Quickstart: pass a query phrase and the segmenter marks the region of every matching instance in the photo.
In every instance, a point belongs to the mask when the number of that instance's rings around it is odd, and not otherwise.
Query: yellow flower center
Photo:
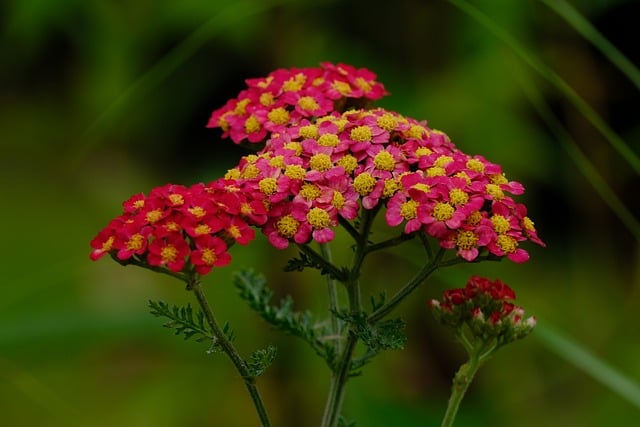
[[[328,213],[324,210],[318,207],[314,207],[308,212],[306,217],[309,224],[313,226],[314,228],[318,229],[327,228],[330,224],[330,217]]]
[[[258,185],[261,192],[266,195],[269,196],[273,194],[277,191],[277,183],[276,178],[270,177],[266,178],[264,178],[260,180]]]
[[[310,158],[309,165],[313,170],[322,171],[326,171],[332,167],[332,163],[329,155],[323,153],[319,153],[314,155]]]
[[[114,236],[111,236],[102,244],[101,249],[102,252],[107,252],[111,250],[113,246],[114,240],[115,240]]]
[[[296,165],[287,165],[284,172],[284,175],[292,179],[304,179],[306,175],[306,171],[305,170],[302,166]]]
[[[241,238],[242,234],[240,230],[237,226],[233,225],[230,226],[230,227],[226,229],[227,233],[235,239]]]
[[[286,144],[285,143],[284,148],[294,151],[296,154],[296,156],[300,156],[300,155],[302,152],[302,147],[300,143],[296,142],[290,142]]]
[[[145,203],[144,199],[139,199],[141,200],[137,200],[133,203],[133,207],[136,209],[140,209],[143,208]]]
[[[376,123],[379,127],[385,130],[390,131],[394,130],[397,126],[398,122],[392,114],[386,113],[381,116],[377,118]]]
[[[478,236],[472,231],[458,231],[456,238],[456,245],[461,249],[465,250],[469,250],[477,246]]]
[[[355,80],[355,84],[366,93],[370,91],[372,87],[370,83],[363,78],[358,76]]]
[[[174,246],[170,245],[166,245],[168,246],[163,247],[160,254],[163,263],[168,263],[175,262],[178,254],[178,251]]]
[[[211,231],[210,227],[206,224],[199,224],[199,225],[195,227],[194,231],[196,235],[200,236],[202,235],[209,234]]]
[[[512,228],[508,219],[501,215],[493,215],[490,219],[493,225],[494,230],[499,234],[503,234],[507,232]]]
[[[339,143],[339,139],[337,135],[331,134],[322,134],[318,139],[318,144],[323,146],[332,147],[336,147]]]
[[[427,147],[420,147],[416,149],[415,153],[417,157],[427,156],[433,153],[433,151]]]
[[[386,151],[381,151],[375,155],[374,160],[374,164],[377,169],[387,171],[393,171],[395,168],[395,160],[392,154]]]
[[[238,102],[233,112],[234,115],[236,115],[240,116],[245,114],[246,112],[246,107],[249,103],[251,101],[247,98],[246,98],[239,101]]]
[[[443,167],[443,168],[454,160],[451,156],[442,155],[438,157],[434,163],[434,166]]]
[[[292,238],[298,230],[299,222],[291,215],[286,215],[277,220],[276,228],[281,236],[288,239]]]
[[[503,184],[507,184],[508,180],[504,174],[494,174],[489,176],[491,182],[498,185]]]
[[[250,116],[250,117],[246,119],[245,124],[245,130],[247,134],[258,132],[261,128],[261,126],[257,118],[253,115]]]
[[[400,185],[396,179],[387,179],[384,183],[383,197],[388,198],[392,197],[400,188]]]
[[[251,215],[254,211],[250,204],[245,202],[246,203],[242,203],[240,212],[244,215]]]
[[[421,139],[424,135],[428,133],[427,129],[422,126],[418,125],[412,125],[408,131],[407,132],[408,137],[411,138]]]
[[[273,167],[283,168],[285,167],[284,162],[284,156],[280,155],[276,155],[278,156],[274,156],[269,162],[269,165]]]
[[[298,106],[304,110],[306,111],[310,111],[311,112],[316,110],[320,107],[316,100],[313,97],[309,96],[302,96],[298,101]]]
[[[438,166],[434,166],[429,168],[426,170],[426,175],[429,177],[441,176],[445,176],[446,172],[444,168]]]
[[[283,91],[289,91],[296,92],[300,90],[306,81],[306,76],[303,74],[297,74],[291,78],[284,83],[282,87]]]
[[[132,235],[127,242],[126,245],[127,250],[135,251],[140,249],[144,246],[143,245],[145,238],[141,234],[137,233],[133,235]]]
[[[522,219],[522,223],[525,229],[530,232],[534,232],[536,231],[534,222],[528,217],[526,216]]]
[[[322,194],[321,190],[317,185],[309,183],[302,184],[302,186],[298,194],[308,201],[314,200]]]
[[[301,137],[305,139],[314,139],[318,138],[318,127],[313,124],[312,124],[300,127],[299,132]]]
[[[241,177],[247,179],[257,178],[260,174],[260,170],[254,165],[252,164],[248,164],[242,172]]]
[[[274,104],[274,98],[273,94],[269,92],[265,92],[260,95],[260,101],[261,105],[266,106],[264,107],[270,106]]]
[[[409,220],[416,218],[417,214],[417,208],[420,204],[414,200],[408,200],[401,205],[400,212],[401,215],[404,219]]]
[[[504,194],[502,190],[498,185],[494,184],[486,184],[486,190],[487,194],[491,195],[495,200],[500,200],[504,198]]]
[[[202,260],[205,264],[210,266],[214,264],[216,262],[217,258],[216,254],[214,250],[210,248],[204,248],[201,254]]]
[[[506,235],[498,235],[496,242],[497,246],[505,253],[511,253],[515,252],[518,245],[516,239],[510,236]]]
[[[352,129],[350,133],[350,137],[352,140],[362,142],[366,141],[370,141],[372,136],[371,128],[367,126],[359,126]]]
[[[180,194],[170,194],[169,197],[170,202],[175,206],[182,205],[184,204],[184,199],[182,195]]]
[[[477,226],[480,222],[482,218],[482,214],[478,211],[475,211],[469,215],[466,220],[466,223],[472,226]]]
[[[351,92],[351,88],[349,84],[345,82],[339,81],[335,81],[332,83],[332,87],[336,90],[343,95],[347,95]]]
[[[479,160],[475,159],[468,159],[466,163],[466,167],[471,170],[476,172],[483,173],[484,173],[485,167],[483,163]]]
[[[338,165],[344,168],[344,169],[347,174],[351,174],[356,168],[358,164],[358,163],[357,159],[353,156],[349,154],[346,154],[337,161],[337,165]]]
[[[449,191],[449,193],[450,203],[455,206],[459,206],[463,205],[467,203],[469,199],[469,195],[461,189],[455,188]]]
[[[436,220],[441,221],[446,221],[450,219],[455,211],[454,207],[448,203],[444,202],[439,202],[434,206],[432,215]]]
[[[275,124],[280,125],[286,124],[289,120],[290,116],[288,111],[282,107],[280,107],[270,111],[267,115],[269,121]]]
[[[363,173],[355,177],[353,183],[355,191],[361,195],[364,196],[368,195],[374,188],[376,183],[376,179],[367,172],[363,172]]]
[[[206,215],[206,211],[200,206],[196,206],[189,208],[188,211],[197,218],[201,218]]]
[[[345,204],[345,199],[342,193],[338,192],[339,191],[334,191],[332,201],[331,203],[335,208],[339,210],[343,208]]]
[[[145,217],[147,221],[151,224],[155,223],[156,222],[162,218],[162,210],[160,209],[155,209],[148,212],[147,212]]]

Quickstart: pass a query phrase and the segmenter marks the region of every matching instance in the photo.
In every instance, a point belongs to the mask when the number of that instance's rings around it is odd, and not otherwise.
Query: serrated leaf
[[[174,305],[170,306],[166,303],[162,301],[149,301],[150,313],[157,317],[164,317],[170,320],[163,324],[164,327],[174,329],[176,335],[182,335],[186,340],[198,335],[197,341],[213,340],[213,335],[205,322],[204,314],[200,311],[197,312],[195,321],[193,315],[193,310],[189,303],[187,306],[178,306]]]
[[[271,345],[264,349],[260,349],[253,352],[250,359],[247,363],[247,368],[248,366],[250,372],[253,377],[257,377],[263,374],[271,363],[275,360],[277,353],[277,348]]]

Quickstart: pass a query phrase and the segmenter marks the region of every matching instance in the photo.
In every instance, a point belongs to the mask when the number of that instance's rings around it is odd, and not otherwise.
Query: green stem
[[[454,376],[452,390],[449,400],[446,412],[441,425],[443,427],[452,427],[461,402],[478,369],[482,363],[476,355],[473,355],[467,363],[463,364]]]
[[[445,253],[445,249],[441,248],[434,258],[428,263],[402,288],[386,303],[371,314],[366,320],[370,323],[374,323],[386,316],[411,293],[420,285],[425,281],[425,279],[441,266],[440,262]]]
[[[344,281],[346,278],[344,273],[342,272],[328,260],[314,250],[306,244],[299,244],[298,246],[301,251],[311,258],[318,264],[322,267],[322,269],[328,272],[330,276],[340,281]]]
[[[330,314],[331,326],[331,335],[335,337],[339,336],[341,328],[340,321],[336,315],[339,306],[338,301],[338,297],[336,284],[336,280],[329,275],[326,275],[326,280],[328,295],[328,302]],[[333,265],[332,260],[332,256],[330,248],[328,244],[320,244],[321,252],[323,257],[329,264]],[[338,355],[341,351],[342,344],[340,339],[336,339],[334,342],[334,349]]]
[[[367,254],[375,251],[384,249],[396,246],[406,241],[413,239],[416,236],[413,234],[402,234],[398,236],[375,244],[369,245],[366,249]]]
[[[354,324],[348,328],[346,343],[333,370],[329,391],[322,420],[321,427],[335,427],[339,419],[344,398],[346,382],[348,381],[352,358],[358,339]],[[358,315],[362,310],[359,280],[362,264],[367,254],[368,237],[376,215],[380,207],[369,210],[365,210],[362,217],[359,232],[350,232],[356,240],[356,249],[347,280],[343,281],[347,291],[350,315]]]
[[[263,402],[257,388],[254,375],[252,376],[245,362],[219,325],[207,300],[200,282],[197,277],[192,277],[187,282],[187,289],[194,293],[198,302],[217,341],[229,358],[242,378],[250,395],[259,418],[263,427],[270,427],[271,425]]]

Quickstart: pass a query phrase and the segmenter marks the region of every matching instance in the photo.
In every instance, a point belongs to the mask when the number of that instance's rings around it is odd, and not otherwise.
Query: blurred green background
[[[561,91],[547,81],[477,20],[447,1],[400,0],[392,2],[262,0],[150,1],[7,0],[0,4],[0,91],[2,238],[0,316],[0,424],[4,426],[254,426],[257,421],[242,385],[224,356],[206,356],[206,346],[172,336],[145,308],[148,298],[183,304],[191,299],[181,284],[163,276],[105,261],[89,261],[89,240],[121,210],[120,203],[131,195],[169,182],[187,184],[216,179],[245,152],[205,126],[210,113],[243,88],[245,78],[262,76],[279,67],[317,66],[321,61],[344,62],[373,70],[392,94],[378,103],[445,131],[464,152],[487,156],[528,188],[523,198],[548,249],[528,244],[532,260],[520,266],[509,262],[464,266],[441,272],[400,307],[409,338],[405,351],[387,352],[365,368],[365,375],[349,382],[344,414],[362,426],[439,426],[454,371],[464,361],[462,351],[431,317],[424,302],[446,288],[463,286],[469,273],[485,274],[511,284],[528,313],[537,315],[541,327],[529,338],[504,349],[480,372],[463,403],[457,426],[625,426],[640,418],[640,400],[633,384],[640,379],[638,236],[611,212],[532,104],[529,92],[540,98],[635,217],[640,212],[638,175]],[[318,426],[328,385],[326,368],[303,343],[270,330],[240,302],[229,280],[234,269],[248,266],[265,273],[278,295],[294,294],[299,308],[322,309],[326,303],[323,283],[313,274],[281,273],[293,251],[276,252],[260,237],[248,248],[234,248],[232,265],[206,277],[206,289],[220,321],[230,321],[243,354],[273,342],[281,354],[259,383],[275,426]],[[474,1],[474,5],[564,80],[638,153],[640,90],[543,1]],[[635,64],[640,63],[637,43],[639,2],[628,0],[571,1],[572,5]],[[400,250],[372,256],[365,268],[366,292],[396,288],[420,266],[421,250],[410,244]],[[588,353],[570,351],[557,344],[575,343]]]

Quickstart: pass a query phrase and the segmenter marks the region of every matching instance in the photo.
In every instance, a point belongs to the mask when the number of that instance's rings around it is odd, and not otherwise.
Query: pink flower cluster
[[[333,64],[326,62],[317,68],[301,68],[279,69],[262,78],[246,79],[247,89],[241,91],[237,98],[229,100],[224,106],[214,111],[207,126],[213,128],[220,127],[223,131],[223,137],[229,137],[236,143],[247,141],[251,143],[262,143],[271,133],[280,131],[284,128],[305,118],[320,117],[335,111],[342,111],[350,107],[364,107],[367,101],[377,100],[386,94],[384,86],[375,80],[377,75],[366,69],[358,69],[346,64]]]
[[[246,80],[248,88],[212,114],[208,127],[222,127],[224,137],[230,137],[235,142],[261,143],[262,150],[245,157],[219,181],[191,186],[168,185],[154,189],[148,196],[136,195],[124,203],[124,214],[113,220],[91,243],[93,260],[109,253],[121,261],[130,260],[154,267],[163,266],[174,272],[193,271],[202,274],[229,262],[228,245],[234,242],[245,244],[255,236],[251,226],[260,228],[275,248],[285,248],[291,243],[328,242],[335,238],[334,229],[338,224],[354,220],[364,211],[385,208],[386,223],[391,227],[402,226],[402,234],[423,233],[438,240],[442,248],[455,250],[457,255],[471,262],[483,254],[505,256],[516,262],[526,262],[529,254],[519,246],[526,239],[543,246],[525,206],[512,198],[525,192],[522,184],[507,179],[501,167],[480,156],[471,156],[460,151],[443,132],[429,128],[426,123],[383,109],[362,109],[367,103],[386,95],[384,87],[371,71],[342,64],[323,63],[320,68],[280,69],[263,78]]]
[[[524,205],[516,203],[509,194],[518,195],[524,192],[523,186],[506,178],[500,166],[492,163],[480,156],[471,156],[459,151],[444,133],[429,128],[425,123],[382,109],[350,110],[341,114],[335,113],[310,121],[305,119],[285,127],[267,139],[265,147],[255,155],[244,156],[237,168],[228,171],[227,177],[244,181],[254,191],[262,194],[269,203],[268,219],[262,230],[276,248],[285,248],[291,240],[301,245],[312,239],[324,244],[334,238],[334,228],[341,219],[354,220],[362,209],[372,209],[384,204],[387,224],[394,227],[404,223],[403,233],[423,232],[437,239],[443,248],[456,249],[458,255],[469,261],[475,260],[483,250],[498,256],[506,256],[517,263],[528,260],[528,254],[518,243],[528,239],[543,246]]]
[[[474,336],[487,338],[496,337],[505,342],[509,342],[527,335],[536,324],[535,316],[525,318],[525,311],[511,302],[515,300],[515,293],[510,287],[499,280],[492,281],[486,278],[476,276],[472,276],[464,288],[452,289],[443,292],[442,300],[432,299],[429,303],[437,320],[442,323],[455,329],[459,329],[466,325]]]
[[[96,260],[108,253],[125,263],[130,260],[154,267],[164,266],[174,273],[194,270],[200,274],[207,274],[212,268],[227,265],[231,259],[227,249],[233,242],[245,245],[256,236],[253,227],[266,221],[266,209],[261,200],[255,198],[238,183],[228,180],[217,180],[207,185],[199,184],[188,187],[170,184],[155,188],[146,196],[141,193],[133,196],[123,203],[124,212],[109,223],[91,242],[91,259]]]

